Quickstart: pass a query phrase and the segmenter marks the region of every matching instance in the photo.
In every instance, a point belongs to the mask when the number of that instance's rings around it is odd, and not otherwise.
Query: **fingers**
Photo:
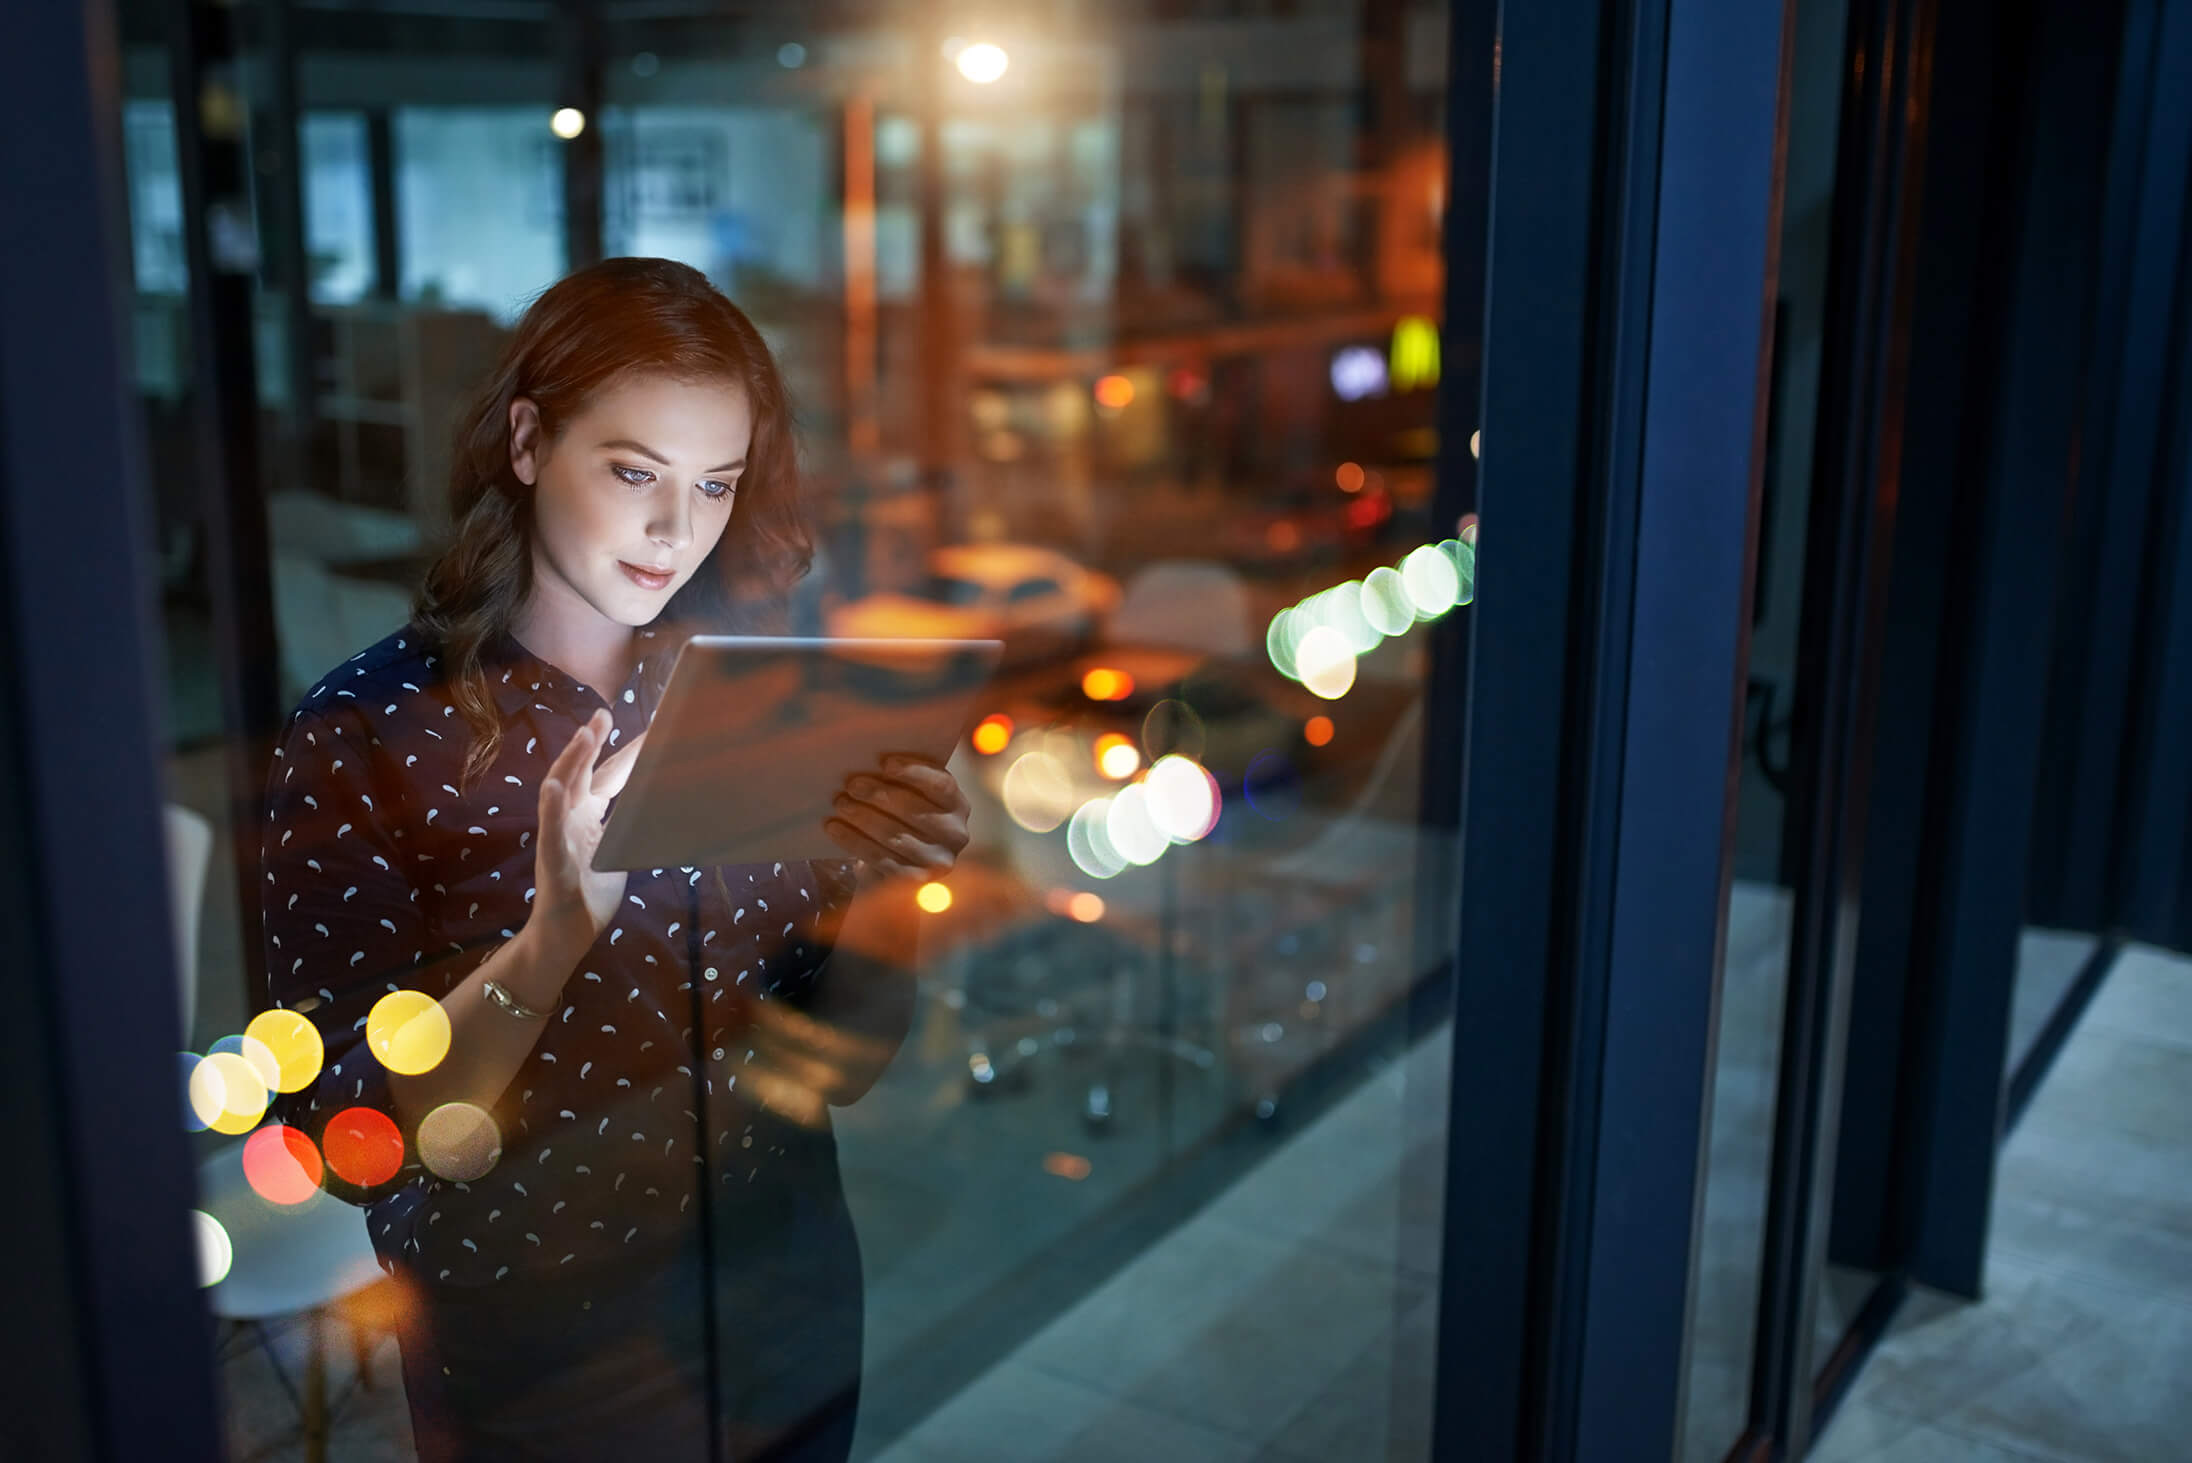
[[[609,712],[601,707],[582,725],[552,763],[547,774],[547,780],[559,782],[567,789],[579,786],[576,780],[580,771],[590,765],[598,747],[600,738],[607,733]]]
[[[904,877],[925,877],[925,870],[902,863],[882,844],[841,817],[825,819],[824,832],[849,854],[865,863],[869,877],[893,878]]]
[[[919,831],[873,805],[840,796],[836,815],[824,825],[843,824],[881,851],[878,857],[904,866],[909,870],[933,875],[947,872],[954,865],[963,837],[952,843],[949,831],[935,835],[924,829]],[[846,845],[862,856],[875,857],[852,845]],[[941,821],[945,815],[933,814],[927,816]]]
[[[911,790],[939,810],[948,813],[966,814],[969,806],[955,778],[943,765],[906,754],[893,754],[882,759],[883,767],[881,777]]]

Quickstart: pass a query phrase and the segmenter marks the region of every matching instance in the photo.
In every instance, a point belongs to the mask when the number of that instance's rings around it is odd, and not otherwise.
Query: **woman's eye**
[[[729,497],[735,493],[737,485],[717,480],[707,480],[700,485],[704,494],[712,499],[721,499]]]
[[[647,471],[620,466],[614,466],[612,470],[618,478],[630,486],[643,487],[651,483],[653,475]]]

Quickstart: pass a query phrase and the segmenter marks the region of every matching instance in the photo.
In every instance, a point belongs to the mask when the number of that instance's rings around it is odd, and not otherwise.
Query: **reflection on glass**
[[[1345,1],[1180,25],[1165,6],[948,36],[894,10],[839,30],[617,14],[598,48],[529,17],[412,18],[400,49],[351,54],[308,27],[298,131],[311,328],[298,340],[276,287],[253,301],[261,423],[299,469],[267,495],[283,706],[260,828],[217,828],[209,866],[258,847],[259,951],[221,878],[176,896],[204,916],[183,1085],[200,1150],[203,1267],[240,1447],[273,1442],[294,1380],[345,1443],[429,1458],[478,1439],[694,1458],[715,1414],[737,1458],[804,1428],[817,1452],[969,1456],[1030,1425],[1009,1412],[1030,1363],[1078,1385],[1039,1425],[1102,1450],[1120,1407],[1179,1422],[1156,1449],[1196,1457],[1210,1437],[1330,1456],[1425,1456],[1436,1211],[1424,1213],[1427,1113],[1444,1110],[1440,1035],[1408,1048],[1405,1000],[1430,964],[1413,949],[1427,640],[1474,598],[1474,540],[1432,514],[1438,384],[1442,279],[1444,6]],[[668,860],[608,880],[577,856],[643,745],[678,635],[697,624],[815,635],[995,637],[1007,648],[953,755],[843,808],[841,859]],[[170,105],[146,95],[127,110],[141,344],[147,406],[179,442],[193,424]],[[177,511],[169,594],[178,800],[222,815],[228,750],[201,545]],[[619,288],[557,317],[587,280]]]

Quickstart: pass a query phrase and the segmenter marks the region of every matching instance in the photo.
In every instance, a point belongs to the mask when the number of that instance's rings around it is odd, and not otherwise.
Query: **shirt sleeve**
[[[401,794],[376,782],[372,729],[354,706],[307,706],[292,715],[271,765],[261,853],[264,941],[270,1000],[311,1020],[325,1047],[319,1078],[297,1091],[275,1096],[274,1118],[307,1134],[324,1155],[322,1188],[349,1203],[369,1206],[423,1175],[414,1134],[405,1129],[389,1090],[388,1073],[366,1041],[368,1016],[375,1003],[390,992],[413,987],[428,940],[417,892],[404,871],[394,800]],[[391,1128],[400,1144],[400,1163],[388,1173]]]

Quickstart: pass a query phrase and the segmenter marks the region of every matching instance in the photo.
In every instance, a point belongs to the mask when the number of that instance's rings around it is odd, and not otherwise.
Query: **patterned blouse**
[[[758,1200],[770,1183],[837,1187],[831,1130],[804,1128],[738,1089],[741,1067],[755,1055],[741,1036],[760,1001],[806,1002],[823,972],[831,930],[850,898],[852,864],[833,861],[634,870],[623,909],[579,962],[538,1042],[495,1107],[489,1142],[457,1143],[481,1161],[501,1146],[484,1174],[437,1155],[437,1137],[406,1126],[391,1099],[387,1070],[367,1039],[369,1012],[388,993],[413,989],[439,1001],[524,923],[532,896],[539,779],[603,698],[505,635],[482,655],[505,734],[491,766],[460,792],[470,735],[431,639],[410,625],[336,667],[290,715],[270,772],[262,855],[266,965],[273,1004],[308,1016],[326,1046],[319,1080],[276,1099],[273,1114],[331,1154],[322,1186],[368,1212],[368,1230],[384,1271],[403,1265],[431,1285],[482,1288],[569,1266],[619,1262],[677,1242],[697,1218],[696,1196],[705,1173],[718,1206]],[[611,748],[648,725],[679,639],[648,628],[639,665],[611,700]],[[334,1170],[364,1132],[385,1136],[383,1167],[401,1165],[357,1183]]]

